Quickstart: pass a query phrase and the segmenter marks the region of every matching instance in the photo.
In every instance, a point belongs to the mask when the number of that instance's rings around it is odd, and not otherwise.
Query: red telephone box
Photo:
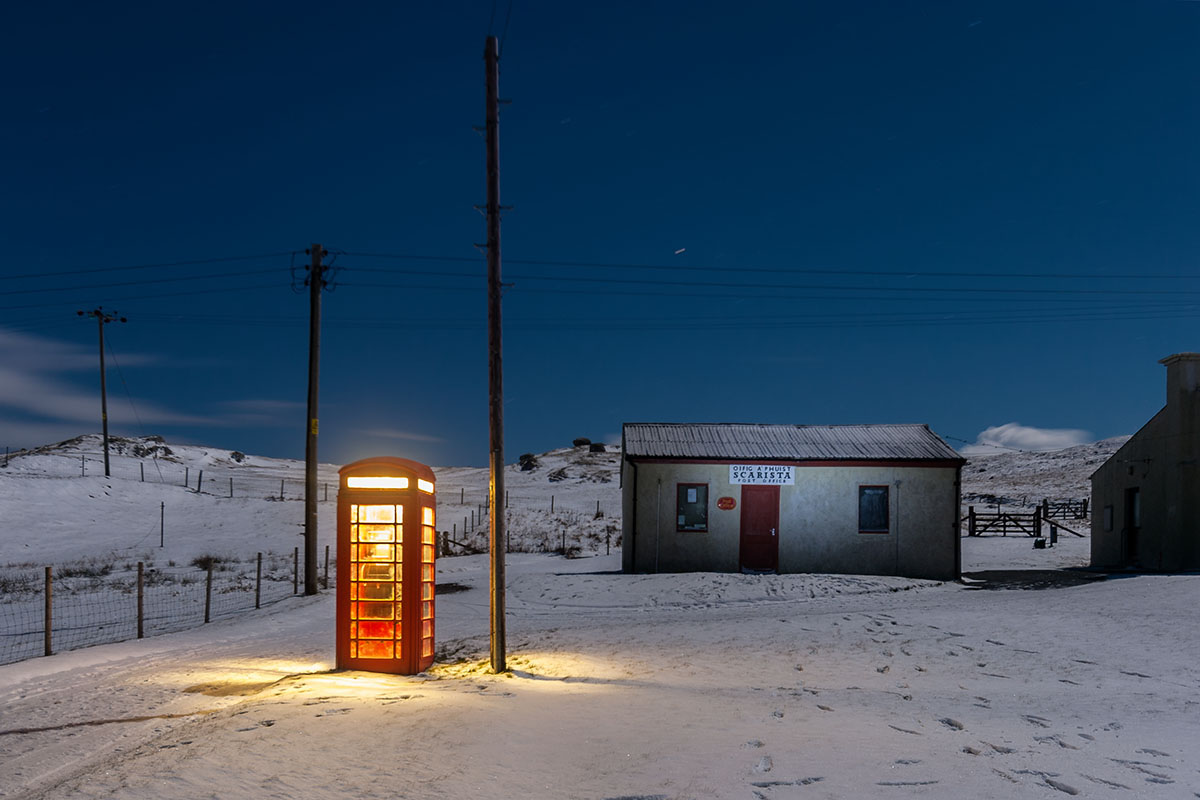
[[[350,463],[341,468],[337,510],[337,667],[401,674],[417,674],[433,663],[434,637],[435,541],[435,477],[431,467],[406,459],[382,456]]]

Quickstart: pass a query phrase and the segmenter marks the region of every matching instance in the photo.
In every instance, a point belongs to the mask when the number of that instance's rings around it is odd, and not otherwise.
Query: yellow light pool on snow
[[[429,493],[433,493],[434,489],[434,484],[426,480],[418,478],[417,481],[418,489],[423,492]]]
[[[390,477],[382,476],[372,477],[364,476],[354,477],[347,477],[347,488],[374,489],[408,489],[409,479],[405,477]],[[426,491],[432,491],[432,483]]]

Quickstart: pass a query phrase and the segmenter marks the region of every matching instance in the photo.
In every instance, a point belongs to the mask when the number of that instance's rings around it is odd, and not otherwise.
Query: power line
[[[911,293],[924,293],[934,295],[971,294],[1050,295],[1056,296],[1129,295],[1156,296],[1200,295],[1200,290],[1090,289],[1056,289],[980,287],[905,287],[805,284],[769,284],[736,282],[688,281],[688,287],[726,290],[749,289],[768,291],[788,290],[805,292],[818,291]],[[764,299],[763,295],[730,294],[723,290],[721,294],[686,292],[678,292],[679,282],[650,280],[546,276],[511,274],[505,277],[522,292],[604,294],[647,296],[736,297]],[[654,287],[662,287],[672,290],[651,295],[643,291],[615,292],[611,291],[550,289],[527,289],[519,285],[519,281]],[[434,286],[390,283],[360,283],[350,281],[340,284],[347,287],[367,288],[476,289],[481,287]],[[445,273],[444,277],[479,278],[468,273]],[[428,274],[409,270],[406,274]]]
[[[266,274],[280,272],[280,268],[269,268],[269,269],[222,273],[211,273],[163,278],[154,278],[128,281],[70,286],[60,286],[45,288],[5,290],[4,294],[9,295],[83,290],[88,289],[103,289],[161,283],[169,283],[198,280],[207,280],[215,278],[227,278]]]
[[[108,301],[123,302],[130,300],[156,299],[214,293],[229,293],[231,287],[225,286],[220,288],[200,289],[195,289],[182,292],[173,292],[142,295],[133,295],[110,298]],[[18,305],[0,306],[0,310],[21,310],[43,308],[52,308],[67,305],[88,304],[89,300],[72,300]],[[277,283],[233,287],[240,292],[244,292],[262,289],[278,289],[281,284]]]
[[[827,267],[816,268],[800,267],[759,267],[736,264],[728,266],[696,265],[671,265],[623,262],[598,262],[567,260],[506,258],[506,263],[530,266],[560,266],[615,269],[740,273],[854,275],[872,277],[939,277],[1053,279],[1200,279],[1200,274],[1164,274],[1142,273],[1119,274],[1074,272],[1070,273],[1025,273],[911,270],[858,270]],[[344,251],[347,256],[384,259],[462,263],[480,263],[478,257]]]
[[[173,267],[178,266],[191,266],[227,262],[254,260],[291,255],[292,251],[281,252],[253,255],[233,256],[214,258],[151,263],[146,264],[74,269],[64,271],[32,273],[21,275],[9,276],[9,280],[30,278],[51,277],[76,274],[87,274],[118,271]]]

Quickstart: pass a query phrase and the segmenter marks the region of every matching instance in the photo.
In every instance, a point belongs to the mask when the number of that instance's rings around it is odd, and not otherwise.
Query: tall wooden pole
[[[309,275],[310,319],[309,354],[306,432],[305,493],[304,572],[305,595],[314,595],[318,593],[318,517],[317,511],[318,421],[318,399],[319,379],[321,294],[324,284],[322,272],[322,257],[325,252],[320,244],[313,243],[310,249],[312,261]]]
[[[105,320],[103,314],[97,314],[99,338],[100,378],[102,402],[102,430],[104,457],[104,472],[106,477],[110,477],[110,464],[107,407],[106,396],[106,376],[103,332]]]
[[[99,339],[100,377],[102,404],[102,428],[105,476],[110,477],[109,443],[106,392],[106,376],[104,338],[103,333],[105,324],[115,321],[126,322],[126,318],[118,316],[114,313],[105,312],[99,307],[94,310],[86,312],[81,310],[76,313],[80,316],[90,316],[97,319]]]
[[[505,619],[505,541],[503,499],[504,493],[502,348],[501,343],[501,287],[498,112],[498,42],[496,37],[488,36],[485,45],[486,81],[487,203],[486,207],[487,231],[489,394],[490,477],[489,484],[489,531],[491,599],[490,603],[491,665],[493,672],[506,672]]]

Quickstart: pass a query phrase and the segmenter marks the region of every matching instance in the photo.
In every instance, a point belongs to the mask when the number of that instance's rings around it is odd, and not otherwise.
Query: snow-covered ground
[[[694,574],[620,575],[618,551],[580,558],[528,552],[508,555],[508,674],[492,675],[488,667],[488,600],[486,556],[439,559],[439,594],[437,612],[438,662],[418,677],[333,671],[333,595],[285,600],[262,610],[179,633],[83,649],[0,667],[0,797],[267,798],[438,798],[475,796],[558,798],[1058,797],[1194,797],[1200,794],[1200,646],[1195,575],[1102,575],[1056,569],[1087,563],[1088,540],[1065,537],[1054,549],[1034,550],[1026,537],[964,539],[964,569],[983,578],[963,584],[863,576]],[[0,561],[29,560],[68,552],[77,557],[130,546],[115,527],[105,536],[70,518],[86,512],[105,521],[162,501],[126,479],[103,492],[61,488],[87,482],[10,471],[0,473]],[[548,495],[587,525],[607,524],[620,512],[615,479],[570,448],[541,458],[552,466],[510,478],[510,509],[527,496],[529,519],[554,531]],[[271,512],[216,496],[194,495],[192,537],[175,544],[174,559],[209,551],[291,550],[300,503],[254,500]],[[1028,479],[1051,499],[1076,496],[1085,457],[1060,463],[1061,480]],[[486,470],[438,470],[440,500],[486,481]],[[983,458],[1001,495],[1016,495],[1021,469]],[[49,515],[76,529],[28,541],[14,534]],[[59,485],[48,502],[28,487]],[[159,485],[181,504],[187,490]],[[567,480],[546,480],[556,469],[567,469]],[[596,541],[570,530],[579,545]],[[596,499],[606,516],[594,520]]]

